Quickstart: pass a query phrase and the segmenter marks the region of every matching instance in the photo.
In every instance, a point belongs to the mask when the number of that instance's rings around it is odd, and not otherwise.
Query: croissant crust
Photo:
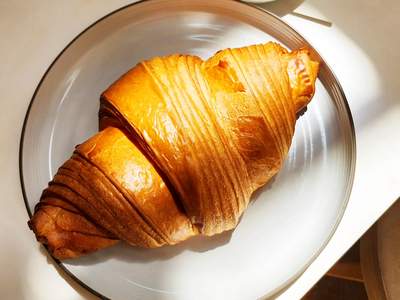
[[[239,48],[222,50],[206,60],[190,55],[174,55],[153,58],[139,63],[104,91],[100,99],[99,122],[100,131],[76,148],[71,158],[64,163],[43,193],[29,224],[39,241],[47,245],[52,255],[60,259],[72,258],[114,245],[121,240],[136,246],[151,248],[175,244],[198,234],[211,235],[235,228],[249,201],[251,194],[279,171],[288,152],[295,129],[296,117],[306,106],[314,95],[319,63],[311,59],[307,48],[290,52],[275,42]]]

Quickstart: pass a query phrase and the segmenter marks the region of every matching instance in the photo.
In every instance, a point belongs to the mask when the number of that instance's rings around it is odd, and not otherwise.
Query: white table
[[[295,283],[280,295],[278,299],[297,299],[306,293],[340,257],[392,204],[400,195],[400,36],[398,32],[400,9],[400,2],[395,0],[382,2],[377,0],[298,1],[279,0],[273,3],[261,5],[280,15],[310,41],[332,67],[343,86],[353,114],[357,141],[357,162],[354,188],[345,215],[332,239],[320,255]],[[27,1],[21,0],[7,1],[0,1],[0,55],[1,59],[0,72],[1,109],[0,120],[0,189],[1,193],[0,228],[0,291],[2,299],[97,299],[61,272],[48,260],[44,259],[43,252],[26,225],[28,216],[23,202],[19,180],[18,157],[19,140],[24,116],[34,90],[43,74],[49,65],[66,44],[91,23],[113,10],[133,1],[127,0],[115,0]],[[294,9],[298,13],[331,22],[332,26],[323,25],[289,13]]]

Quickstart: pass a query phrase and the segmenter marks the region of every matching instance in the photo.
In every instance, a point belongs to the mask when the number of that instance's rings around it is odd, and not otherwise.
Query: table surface
[[[384,3],[378,0],[351,0],[323,1],[279,0],[275,2],[260,5],[282,17],[315,46],[335,72],[344,89],[353,115],[357,145],[357,159],[354,185],[350,200],[344,216],[332,239],[320,255],[294,283],[279,295],[278,299],[297,299],[302,297],[344,253],[394,202],[400,195],[400,84],[399,68],[400,54],[400,36],[398,32],[400,9],[400,1],[388,0]],[[74,282],[51,262],[26,225],[28,216],[23,201],[19,179],[18,157],[19,141],[23,121],[29,102],[36,87],[49,65],[67,43],[90,24],[110,12],[134,1],[124,0],[78,0],[62,1],[40,0],[31,1],[16,0],[12,1],[0,1],[0,33],[1,39],[0,56],[2,60],[0,75],[1,106],[0,121],[0,187],[2,208],[0,212],[0,238],[2,246],[0,250],[0,288],[3,299],[56,299],[71,299],[97,299]]]

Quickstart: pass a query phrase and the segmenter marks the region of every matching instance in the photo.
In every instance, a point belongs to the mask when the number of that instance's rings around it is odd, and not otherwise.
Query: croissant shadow
[[[118,261],[143,263],[157,261],[163,261],[168,260],[187,251],[201,253],[209,251],[225,245],[230,241],[234,230],[230,230],[213,236],[195,236],[176,245],[169,246],[165,246],[158,248],[150,249],[131,246],[123,242],[113,247],[100,250],[98,252],[76,259],[67,260],[64,262],[70,265],[88,266],[104,262],[113,259]],[[267,184],[261,187],[254,192],[250,201],[250,205],[259,199],[260,195],[271,189],[276,179],[275,175]],[[243,214],[240,218],[238,225],[239,226],[243,216]]]
[[[95,253],[77,259],[67,260],[64,262],[70,265],[88,266],[100,263],[105,262],[111,259],[130,263],[134,262],[143,263],[168,260],[186,251],[196,252],[200,253],[209,251],[229,243],[233,230],[209,237],[207,236],[196,236],[191,238],[176,245],[169,246],[165,246],[158,248],[151,249],[135,247],[122,242],[115,246],[107,249],[103,249]]]
[[[261,194],[262,194],[271,189],[273,185],[276,180],[277,175],[274,175],[268,182],[268,183],[254,191],[251,197],[249,205],[254,204],[260,198]]]
[[[213,236],[205,236],[199,235],[191,238],[176,245],[169,246],[165,246],[158,248],[150,249],[131,246],[124,242],[122,242],[113,247],[100,250],[87,256],[82,257],[78,259],[65,260],[64,262],[70,265],[88,266],[105,262],[112,259],[127,262],[136,262],[143,263],[157,261],[163,261],[168,260],[186,251],[201,253],[209,251],[225,245],[230,241],[234,230],[230,230]],[[271,189],[275,181],[276,177],[275,175],[267,184],[261,187],[254,192],[250,201],[250,205],[259,199],[260,195]],[[238,225],[239,227],[243,216],[243,214],[240,218]]]

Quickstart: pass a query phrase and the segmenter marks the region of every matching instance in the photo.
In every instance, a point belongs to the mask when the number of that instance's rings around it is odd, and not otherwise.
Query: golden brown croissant
[[[279,171],[288,152],[294,132],[297,113],[303,109],[313,96],[319,63],[311,60],[306,49],[290,52],[274,42],[266,44],[219,51],[206,61],[191,55],[175,55],[154,58],[140,63],[119,79],[102,94],[99,114],[101,131],[77,147],[71,158],[64,163],[43,193],[29,224],[39,241],[47,245],[53,256],[62,259],[75,257],[110,246],[121,240],[140,247],[158,247],[177,243],[197,234],[212,235],[234,228],[248,204],[251,194]]]

